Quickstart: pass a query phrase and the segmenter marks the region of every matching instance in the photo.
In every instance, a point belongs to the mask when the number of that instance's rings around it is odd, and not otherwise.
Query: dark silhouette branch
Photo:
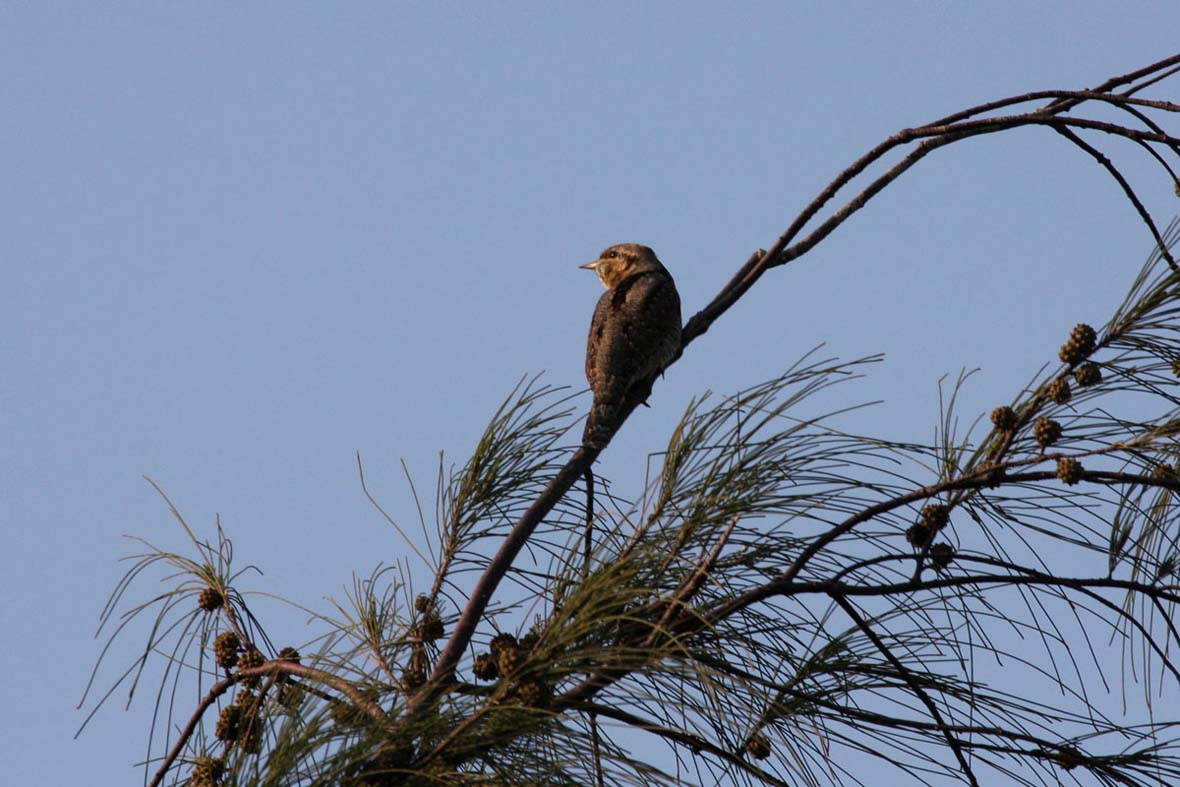
[[[412,701],[411,708],[416,708],[438,696],[441,690],[441,683],[452,673],[468,644],[494,592],[528,539],[543,519],[564,496],[577,480],[589,469],[600,450],[583,446],[576,450],[573,456],[549,483],[541,494],[525,512],[502,543],[500,548],[487,565],[450,637],[437,660],[427,689]]]
[[[688,734],[682,730],[668,727],[613,706],[595,703],[586,702],[571,707],[575,709],[593,712],[604,717],[613,719],[639,730],[650,733],[685,746],[691,750],[707,752],[766,783],[780,787],[788,787],[789,783],[782,781],[770,773],[754,765],[740,755],[726,750],[701,737]]]
[[[978,105],[917,128],[902,130],[870,150],[847,168],[809,203],[769,251],[751,258],[712,301],[685,325],[683,343],[684,347],[702,334],[770,268],[785,264],[803,255],[903,172],[933,150],[968,136],[1004,130],[1021,125],[1050,124],[1054,117],[1096,97],[1108,103],[1146,105],[1128,96],[1106,96],[1109,90],[1180,63],[1180,54],[1131,73],[1113,78],[1093,90],[1073,91],[1038,91]],[[790,245],[802,230],[834,196],[869,167],[895,148],[921,138],[934,135],[857,195],[809,235],[794,245]],[[1066,119],[1067,123],[1125,136],[1132,139],[1177,145],[1180,140],[1164,133],[1145,133],[1112,124]],[[977,114],[1051,96],[1053,101],[1040,110],[1022,115],[966,123]],[[1180,106],[1169,102],[1148,102],[1155,108],[1170,112],[1180,111]]]
[[[895,655],[847,598],[834,592],[831,597],[873,644],[884,658],[889,662],[927,709],[937,728],[941,732],[955,756],[962,772],[971,785],[979,785],[975,775],[964,755],[958,738],[950,731],[937,706],[911,672]]]
[[[1126,197],[1132,204],[1151,233],[1165,259],[1173,270],[1179,269],[1153,220],[1141,201],[1127,180],[1113,164],[1110,159],[1065,126],[1054,126],[1055,130],[1091,156],[1115,179],[1122,189]],[[1171,169],[1165,164],[1165,168],[1174,176]]]

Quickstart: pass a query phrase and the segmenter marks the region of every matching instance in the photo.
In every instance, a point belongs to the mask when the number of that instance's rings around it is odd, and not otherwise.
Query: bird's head
[[[624,243],[611,246],[603,251],[597,260],[580,266],[585,269],[593,270],[607,289],[611,289],[624,280],[636,274],[665,270],[652,249],[643,245],[632,243]]]

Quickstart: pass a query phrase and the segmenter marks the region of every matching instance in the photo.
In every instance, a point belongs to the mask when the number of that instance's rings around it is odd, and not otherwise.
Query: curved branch
[[[917,128],[904,129],[873,148],[848,167],[809,203],[771,249],[750,259],[708,305],[686,323],[683,335],[684,346],[708,330],[709,326],[747,291],[766,270],[791,261],[809,250],[889,183],[932,150],[968,136],[1005,130],[1018,126],[1063,123],[1120,135],[1139,142],[1158,142],[1175,146],[1180,140],[1163,133],[1143,132],[1109,123],[1057,116],[1088,100],[1098,100],[1117,105],[1123,102],[1144,105],[1170,112],[1180,111],[1180,106],[1169,102],[1145,102],[1125,96],[1111,96],[1107,91],[1180,62],[1179,54],[1128,74],[1113,78],[1090,91],[1038,91],[979,105]],[[834,196],[871,165],[895,148],[921,138],[929,138],[894,167],[863,190],[796,246],[788,246],[802,230]],[[1039,110],[1015,116],[967,120],[977,114],[1046,97],[1057,97],[1054,101]]]
[[[239,681],[237,676],[224,679],[213,685],[197,706],[173,747],[167,754],[150,783],[147,787],[158,787],[169,770],[184,749],[201,720],[205,711],[222,695],[231,687]]]
[[[242,669],[213,685],[197,705],[173,747],[164,758],[148,787],[158,787],[196,730],[204,714],[215,701],[233,686],[245,678],[254,677],[267,677],[279,674],[295,675],[330,686],[344,694],[357,706],[382,726],[389,729],[389,720],[380,707],[364,698],[349,682],[330,673],[285,659],[274,659],[252,668]]]
[[[1122,174],[1113,164],[1108,157],[1082,139],[1072,131],[1064,126],[1054,126],[1055,130],[1091,156],[1117,181],[1127,198],[1135,208],[1155,239],[1159,251],[1173,271],[1180,270],[1154,222],[1135,192]]]
[[[786,264],[810,250],[900,175],[932,151],[967,137],[1029,125],[1070,126],[1102,131],[1145,143],[1178,144],[1180,140],[1163,133],[1143,131],[1086,119],[1059,117],[1063,113],[1090,99],[1118,104],[1119,97],[1106,95],[1110,89],[1131,83],[1180,63],[1179,54],[1128,74],[1112,78],[1094,90],[1032,93],[969,109],[930,125],[899,131],[856,160],[814,198],[768,251],[753,254],[712,301],[685,324],[677,358],[771,268]],[[455,628],[435,664],[429,684],[411,702],[411,709],[420,708],[437,698],[468,645],[498,585],[537,526],[594,462],[600,450],[580,447],[517,522],[483,572]],[[850,199],[807,236],[790,245],[820,210],[855,178],[896,147],[922,140],[911,152]],[[968,120],[981,112],[1047,95],[1059,96],[1043,108],[1022,115]],[[1171,104],[1128,98],[1123,101],[1171,112],[1180,108]],[[630,400],[616,423],[616,431],[640,402]],[[813,543],[817,552],[827,541]]]

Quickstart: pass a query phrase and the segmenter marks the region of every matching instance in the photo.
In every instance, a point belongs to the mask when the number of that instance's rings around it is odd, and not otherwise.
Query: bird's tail
[[[619,407],[617,402],[611,401],[600,401],[596,400],[593,404],[587,417],[582,440],[584,447],[600,450],[605,446],[614,431],[618,415]]]

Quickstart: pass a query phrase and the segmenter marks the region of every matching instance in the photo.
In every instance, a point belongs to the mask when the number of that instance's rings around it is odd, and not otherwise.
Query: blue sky
[[[977,102],[1034,89],[1084,87],[1174,53],[1180,12],[1176,3],[932,4],[624,4],[103,4],[7,3],[0,7],[0,267],[0,484],[6,642],[0,697],[10,716],[0,753],[6,783],[128,783],[142,754],[153,699],[147,691],[124,713],[115,701],[76,742],[77,702],[100,643],[91,636],[132,534],[180,550],[184,537],[142,475],[154,477],[197,530],[210,535],[218,513],[240,559],[264,571],[247,585],[320,607],[359,574],[408,552],[359,491],[354,454],[361,452],[370,486],[394,516],[413,516],[400,461],[430,490],[440,450],[460,463],[497,405],[524,374],[581,389],[585,333],[600,285],[578,266],[615,241],[651,244],[677,279],[687,317],[711,298],[754,248],[770,246],[800,208],[844,166],[887,135]],[[1008,399],[1052,354],[1074,322],[1104,323],[1152,244],[1108,175],[1047,130],[1030,130],[958,144],[928,158],[810,255],[768,276],[678,363],[604,457],[602,467],[625,492],[693,394],[735,389],[773,376],[818,343],[845,358],[885,351],[888,359],[850,397],[885,400],[861,422],[892,437],[932,438],[940,376],[980,366],[963,402],[968,416]],[[1161,224],[1178,211],[1172,188],[1131,145],[1111,145]],[[283,643],[308,637],[302,617],[276,612]],[[134,657],[131,639],[111,659],[121,665]]]

